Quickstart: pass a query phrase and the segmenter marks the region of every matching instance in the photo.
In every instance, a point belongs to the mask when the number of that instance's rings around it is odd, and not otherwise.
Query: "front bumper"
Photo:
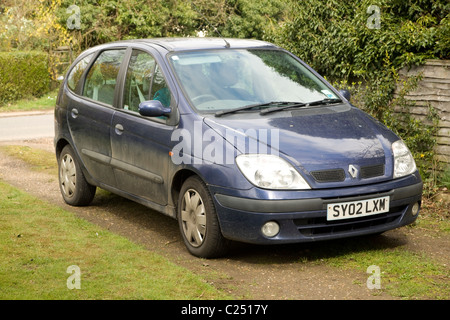
[[[324,190],[314,194],[322,194],[323,196],[311,198],[293,199],[264,200],[221,193],[219,190],[213,191],[215,203],[222,232],[225,238],[242,242],[261,244],[308,242],[356,236],[383,232],[409,224],[415,221],[418,216],[418,212],[413,216],[412,211],[413,204],[421,203],[423,185],[421,181],[416,183],[384,190],[382,185],[377,192],[364,193],[364,190],[370,190],[374,188],[351,188],[355,195],[350,195],[351,191],[342,192],[345,196],[335,197],[336,190],[330,191]],[[370,216],[332,221],[327,221],[326,215],[327,204],[377,198],[389,195],[390,199],[389,212]],[[267,221],[276,221],[280,227],[279,233],[273,237],[265,237],[260,229]],[[384,189],[391,185],[387,184]],[[361,194],[356,191],[363,191]]]

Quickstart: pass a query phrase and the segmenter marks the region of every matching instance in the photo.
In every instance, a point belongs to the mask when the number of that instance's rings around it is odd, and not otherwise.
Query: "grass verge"
[[[2,105],[0,105],[0,112],[8,112],[29,111],[34,111],[49,110],[55,107],[57,92],[58,94],[58,88],[38,98],[26,98],[13,102]]]
[[[98,227],[77,220],[75,225],[59,230],[59,223],[40,223],[42,231],[33,234],[35,239],[22,247],[24,256],[9,269],[24,269],[18,274],[10,277],[11,281],[20,283],[22,290],[35,281],[32,277],[26,277],[22,275],[32,272],[33,268],[46,269],[43,267],[37,268],[35,264],[42,264],[58,272],[58,281],[48,273],[46,277],[53,282],[57,281],[61,291],[68,291],[64,281],[70,275],[65,273],[67,267],[74,264],[80,266],[82,279],[82,291],[85,285],[97,286],[109,294],[98,293],[66,292],[64,298],[99,298],[103,299],[128,298],[146,298],[155,299],[153,295],[141,293],[148,290],[160,292],[163,299],[169,294],[175,284],[169,284],[167,289],[149,289],[154,280],[147,273],[158,274],[156,281],[165,275],[165,267],[156,267],[150,270],[146,262],[153,257],[157,257],[158,263],[164,266],[171,264],[163,259],[137,247],[128,253],[128,249],[120,249],[123,242],[130,246],[134,246],[126,240],[111,235],[107,232],[98,231]],[[337,270],[352,269],[364,274],[368,266],[375,265],[380,268],[381,290],[373,290],[374,295],[384,292],[392,296],[407,299],[450,299],[449,275],[449,267],[435,261],[426,254],[409,251],[402,246],[394,246],[383,236],[378,237],[363,237],[328,243],[325,247],[311,245],[311,249],[303,261],[298,261],[299,267],[307,262],[327,264]],[[412,230],[419,229],[430,238],[448,237],[449,227],[448,208],[446,204],[424,199],[421,215],[418,221],[411,226],[406,227]],[[29,163],[34,170],[42,170],[57,175],[57,166],[53,153],[24,146],[6,146],[1,149],[8,154]],[[9,257],[16,257],[17,253],[12,248],[11,243],[23,243],[30,237],[29,232],[36,232],[37,228],[32,228],[26,233],[19,228],[11,229],[5,236],[0,230],[0,245],[9,244]],[[42,258],[33,258],[33,245],[35,252],[51,247],[52,242],[46,235],[41,241],[40,236],[55,233],[51,238],[61,239],[55,242],[62,242],[61,246],[68,248],[67,257],[60,262],[49,253]],[[204,299],[225,297],[225,295],[210,288],[200,279],[190,276],[193,286],[192,292],[187,289],[185,299],[191,296]],[[25,220],[29,224],[47,209],[30,206],[19,210],[22,215],[31,216]],[[21,199],[12,200],[15,193],[21,193],[17,190],[5,198],[17,205],[24,203]],[[112,293],[124,281],[128,285],[122,289],[122,296]],[[4,197],[5,192],[0,189],[0,212],[7,201]],[[175,267],[168,279],[177,278],[177,272],[184,273],[183,269]],[[118,259],[120,266],[117,271],[115,251],[123,253],[124,257]],[[2,296],[3,280],[6,276],[0,273],[0,299]],[[99,250],[97,241],[107,238],[106,244]],[[2,257],[3,251],[0,255],[0,261],[8,261],[8,252]],[[176,299],[182,295],[174,291],[170,299]],[[197,290],[197,282],[209,289]],[[141,282],[140,273],[146,276],[147,282]],[[367,285],[361,280],[356,280],[355,285]],[[0,225],[2,225],[3,214],[0,214]],[[148,258],[140,260],[141,253]],[[133,255],[134,250],[140,253]],[[37,297],[36,291],[32,296]]]
[[[56,159],[55,154],[44,150],[28,147],[30,146],[16,145],[6,145],[4,146],[0,146],[0,150],[8,155],[24,161],[30,165],[32,170],[42,171],[48,174],[57,175],[58,165]]]
[[[25,299],[164,299],[172,300],[181,299],[225,299],[230,297],[205,283],[203,279],[157,255],[133,243],[126,239],[76,217],[71,213],[42,201],[0,181],[0,258],[0,299],[20,300]],[[71,281],[76,274],[67,269],[71,266],[77,266],[80,271],[80,289],[68,289],[76,283]]]
[[[341,270],[346,269],[358,270],[362,274],[367,273],[367,279],[375,273],[368,272],[369,266],[376,266],[379,270],[380,289],[374,289],[371,294],[378,295],[385,292],[394,297],[405,299],[419,299],[448,300],[450,296],[450,273],[447,265],[435,261],[424,253],[413,252],[401,246],[391,247],[390,243],[383,240],[383,236],[371,236],[354,239],[348,239],[327,247],[327,253],[315,253],[310,257],[315,261],[320,261]],[[357,284],[366,286],[366,282]]]

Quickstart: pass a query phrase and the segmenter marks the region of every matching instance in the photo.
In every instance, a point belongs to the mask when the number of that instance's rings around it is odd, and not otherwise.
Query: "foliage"
[[[23,97],[36,96],[40,96],[49,90],[50,79],[48,73],[48,58],[47,54],[40,52],[0,52],[0,70],[3,70],[0,74],[0,105],[6,102],[16,100]]]
[[[8,51],[12,49],[34,49],[39,40],[33,36],[35,27],[32,15],[34,8],[31,7],[35,4],[30,0],[23,0],[16,3],[11,0],[4,0],[0,5],[0,51]]]
[[[402,67],[424,63],[426,59],[433,58],[450,59],[450,3],[445,0],[413,0],[409,1],[393,0],[365,0],[357,2],[346,0],[333,0],[325,2],[318,0],[311,0],[307,2],[293,2],[291,13],[279,29],[268,29],[265,38],[293,52],[340,87],[349,89],[353,94],[352,102],[371,114],[403,138],[412,151],[424,179],[429,180],[434,173],[431,169],[435,168],[433,151],[438,118],[435,111],[430,107],[429,126],[416,119],[408,112],[409,102],[404,99],[405,95],[417,85],[418,79],[403,80],[399,79],[398,72]],[[396,87],[402,87],[401,91],[395,96]],[[395,112],[402,108],[403,113]]]
[[[45,111],[54,109],[57,96],[59,88],[49,92],[38,98],[36,97],[31,98],[29,97],[10,102],[2,106],[0,105],[0,112],[10,112],[33,111]]]
[[[0,50],[5,51],[13,51],[18,50],[22,51],[35,50],[50,52],[55,49],[62,46],[70,46],[73,40],[65,25],[59,24],[54,13],[61,4],[61,0],[7,0],[0,7]],[[57,68],[61,63],[61,58],[59,55],[49,54],[46,60],[48,61],[48,72],[52,80],[56,80],[59,73]]]
[[[436,137],[438,129],[439,116],[436,111],[432,106],[428,106],[427,123],[426,123],[415,118],[410,111],[410,108],[414,106],[415,102],[405,98],[407,94],[416,88],[421,78],[421,74],[404,80],[397,80],[397,86],[399,89],[396,96],[390,103],[383,115],[383,122],[405,141],[411,150],[416,161],[417,166],[422,177],[427,182],[426,188],[431,189],[435,183],[436,166],[434,161],[435,153],[433,149],[436,144]]]
[[[413,64],[420,64],[429,58],[450,58],[450,3],[445,0],[413,0],[406,2],[398,0],[364,0],[357,3],[349,0],[333,0],[325,2],[318,0],[313,0],[306,2],[293,2],[291,14],[280,27],[267,33],[266,38],[295,53],[320,73],[324,74],[332,80],[363,81],[367,87],[363,100],[365,109],[382,121],[392,98],[398,79],[397,73],[400,68]],[[379,25],[374,27],[371,21],[377,17]],[[380,9],[379,13],[369,10],[375,6]]]
[[[425,126],[407,113],[401,114],[394,112],[395,105],[406,109],[404,101],[393,95],[401,81],[398,76],[398,70],[403,67],[422,63],[428,58],[450,59],[450,3],[446,0],[362,0],[357,2],[349,0],[310,0],[306,1],[282,0],[218,0],[213,2],[205,0],[5,0],[0,5],[0,46],[6,50],[27,49],[40,49],[46,51],[60,45],[71,46],[76,54],[84,49],[101,43],[123,39],[205,35],[265,39],[293,52],[319,72],[343,88],[347,87],[353,92],[352,101],[399,134],[411,148],[421,168],[432,167],[434,126]],[[69,22],[74,19],[74,11],[68,8],[75,4],[79,10],[78,25],[71,27]],[[54,55],[49,55],[52,78],[56,77]],[[431,123],[435,124],[436,115],[431,115]]]
[[[230,12],[227,20],[222,32],[224,36],[243,38],[253,38],[262,39],[264,36],[266,28],[277,24],[277,22],[282,20],[284,12],[288,6],[289,1],[259,0],[261,1],[245,0],[229,0],[227,2],[230,7]]]
[[[137,38],[185,36],[194,36],[200,34],[211,36],[225,36],[247,38],[262,38],[268,25],[275,25],[282,18],[286,5],[284,0],[264,0],[255,2],[250,0],[219,0],[212,2],[208,0],[133,0],[124,1],[115,0],[6,0],[0,7],[0,44],[4,51],[37,49],[48,51],[59,46],[71,46],[76,53],[98,44],[112,41]],[[74,4],[78,11],[73,11]]]
[[[5,0],[4,4],[0,5],[0,45],[2,51],[19,50],[41,50],[48,51],[52,46],[55,47],[63,45],[69,45],[72,39],[67,29],[65,24],[59,24],[54,13],[61,5],[61,0]]]
[[[267,38],[287,48],[309,63],[320,72],[334,78],[374,75],[384,69],[386,55],[392,62],[392,67],[397,68],[414,63],[420,63],[430,57],[450,58],[449,35],[448,30],[450,23],[450,4],[445,0],[413,0],[406,2],[398,0],[364,0],[357,3],[349,0],[333,0],[325,2],[318,0],[311,0],[307,2],[293,2],[290,16],[280,29],[270,33]],[[367,9],[375,5],[380,9],[379,16],[379,29],[371,26],[372,19],[377,18],[376,14]]]
[[[118,0],[6,0],[0,6],[0,39],[3,49],[47,49],[56,42],[60,45],[71,45],[78,51],[100,43],[123,39],[169,36],[192,36],[201,31],[210,36],[216,36],[215,29],[225,36],[264,39],[270,40],[294,52],[321,73],[335,79],[362,77],[367,80],[374,80],[379,72],[384,70],[386,57],[390,59],[391,67],[396,68],[413,63],[420,63],[429,57],[450,58],[450,4],[445,0],[411,0],[406,3],[400,0],[364,0],[357,3],[349,0],[333,0],[325,2],[319,0],[301,1],[265,0],[260,1],[242,0],[218,0],[213,2],[205,0],[130,0],[125,2]],[[366,9],[374,5],[380,7],[380,29],[375,29],[367,27],[373,14]],[[69,29],[70,20],[74,18],[74,12],[68,8],[75,4],[79,9],[79,25]]]
[[[284,6],[282,0],[265,0],[261,2],[253,2],[249,0],[220,0],[213,2],[206,0],[169,0],[131,0],[127,1],[111,0],[4,0],[0,5],[0,47],[3,51],[26,50],[40,50],[48,52],[48,66],[51,79],[55,80],[61,73],[60,67],[63,57],[53,53],[54,49],[63,46],[73,48],[75,55],[84,49],[101,43],[123,39],[180,36],[195,36],[200,31],[209,36],[217,36],[221,33],[227,36],[238,37],[262,37],[264,28],[271,20],[281,18]],[[22,95],[16,92],[21,90],[10,85],[2,89],[7,92],[4,101],[20,98]],[[71,6],[75,4],[80,15],[77,15]],[[78,19],[78,23],[73,23],[74,19]]]
[[[271,21],[277,21],[282,18],[285,5],[283,0],[265,0],[256,2],[249,0],[218,0],[213,2],[206,0],[169,0],[130,0],[125,2],[117,0],[80,0],[75,3],[80,9],[80,28],[71,31],[74,41],[74,46],[81,50],[96,44],[124,39],[181,36],[194,36],[201,32],[210,36],[217,36],[221,33],[225,36],[247,38],[262,38],[265,26]],[[73,12],[66,9],[75,2],[72,0],[61,0],[61,4],[56,13],[59,25],[65,25]]]
[[[447,167],[440,176],[439,179],[439,183],[445,188],[447,188],[447,190],[450,190],[450,165],[447,166]]]

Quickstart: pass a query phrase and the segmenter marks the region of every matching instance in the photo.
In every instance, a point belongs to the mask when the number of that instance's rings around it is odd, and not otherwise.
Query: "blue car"
[[[415,222],[419,213],[423,185],[412,155],[403,141],[383,125],[350,103],[348,91],[338,91],[295,55],[270,43],[254,40],[214,38],[163,38],[123,41],[105,44],[86,50],[72,64],[60,88],[55,110],[55,146],[59,167],[59,184],[64,201],[75,206],[89,205],[98,187],[135,201],[176,219],[186,247],[193,256],[208,258],[224,256],[232,241],[262,244],[300,243],[380,233]]]

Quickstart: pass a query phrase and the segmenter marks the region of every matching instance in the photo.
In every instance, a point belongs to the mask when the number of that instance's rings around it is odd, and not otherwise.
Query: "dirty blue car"
[[[64,201],[75,206],[89,205],[98,187],[132,200],[176,219],[186,248],[195,256],[209,258],[224,256],[232,241],[260,244],[275,244],[309,242],[380,233],[415,222],[421,206],[422,182],[411,153],[403,141],[383,125],[350,103],[348,92],[337,90],[295,55],[270,43],[253,40],[213,38],[162,38],[124,41],[105,44],[86,50],[72,64],[61,86],[55,109],[55,145],[59,168],[59,184]]]

